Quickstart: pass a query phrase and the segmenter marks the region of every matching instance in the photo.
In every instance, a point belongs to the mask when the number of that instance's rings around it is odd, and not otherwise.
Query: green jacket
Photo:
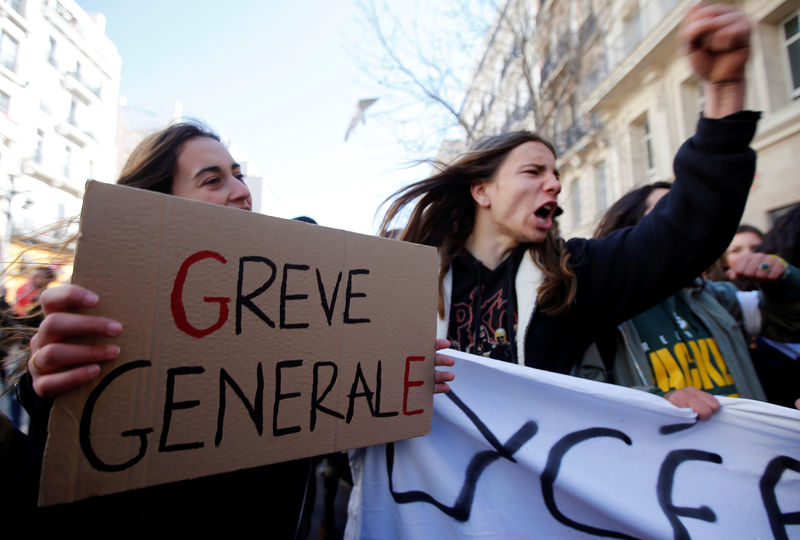
[[[741,397],[765,401],[766,397],[753,367],[743,329],[744,325],[772,339],[795,342],[800,340],[800,270],[790,266],[790,271],[785,278],[763,285],[756,293],[743,293],[729,282],[714,282],[706,280],[702,289],[685,288],[678,292],[697,318],[706,326],[716,342]],[[641,347],[641,342],[632,320],[627,320],[615,329],[613,361],[613,381],[617,384],[656,393],[661,393],[654,382],[649,359]],[[597,343],[587,350],[580,365],[573,370],[572,375],[608,382],[610,378]],[[756,294],[758,299],[756,309],[742,309],[749,304],[740,300],[752,294]]]

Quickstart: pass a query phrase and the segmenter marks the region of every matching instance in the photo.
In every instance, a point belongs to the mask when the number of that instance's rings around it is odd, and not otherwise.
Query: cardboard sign
[[[56,399],[51,415],[39,501],[44,506],[169,482],[252,467],[426,434],[431,426],[437,286],[437,262],[435,249],[275,218],[126,187],[90,182],[86,190],[73,282],[100,294],[100,304],[85,312],[121,320],[123,335],[104,341],[121,346],[121,356],[90,383]]]

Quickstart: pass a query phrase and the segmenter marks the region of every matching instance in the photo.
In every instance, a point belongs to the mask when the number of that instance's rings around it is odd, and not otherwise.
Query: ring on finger
[[[40,369],[36,363],[36,358],[38,354],[40,351],[40,349],[37,349],[30,358],[29,363],[33,366],[38,370]]]
[[[768,271],[770,268],[770,264],[766,262],[764,262],[760,264],[759,268],[760,268],[765,271]]]

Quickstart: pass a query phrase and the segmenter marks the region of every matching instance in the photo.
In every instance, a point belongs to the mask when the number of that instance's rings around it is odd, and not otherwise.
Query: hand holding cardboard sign
[[[435,370],[435,388],[434,393],[445,393],[450,391],[450,388],[447,382],[454,380],[455,376],[452,372]],[[435,358],[435,366],[453,366],[455,362],[451,357],[443,355],[437,354]],[[445,339],[436,339],[436,350],[447,348],[450,346],[450,342]]]
[[[99,302],[98,296],[89,290],[75,285],[68,284],[48,289],[42,293],[41,302],[45,317],[37,332],[31,340],[31,357],[28,363],[28,370],[32,378],[34,391],[41,397],[52,397],[78,387],[96,376],[100,371],[99,363],[115,359],[119,354],[119,347],[105,344],[83,344],[69,343],[70,338],[81,336],[112,337],[118,336],[122,330],[121,323],[109,318],[70,313],[71,309],[93,307]]]

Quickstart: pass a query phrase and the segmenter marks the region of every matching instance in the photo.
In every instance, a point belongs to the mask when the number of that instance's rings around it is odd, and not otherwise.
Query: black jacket
[[[711,265],[725,251],[739,224],[755,172],[756,154],[749,148],[760,112],[740,112],[723,119],[700,119],[696,134],[682,145],[674,160],[675,181],[669,192],[637,226],[617,231],[602,239],[571,239],[566,243],[577,280],[577,293],[574,305],[565,315],[550,317],[537,309],[528,325],[525,340],[525,365],[566,374],[579,362],[588,346],[615,326],[673,294]]]

